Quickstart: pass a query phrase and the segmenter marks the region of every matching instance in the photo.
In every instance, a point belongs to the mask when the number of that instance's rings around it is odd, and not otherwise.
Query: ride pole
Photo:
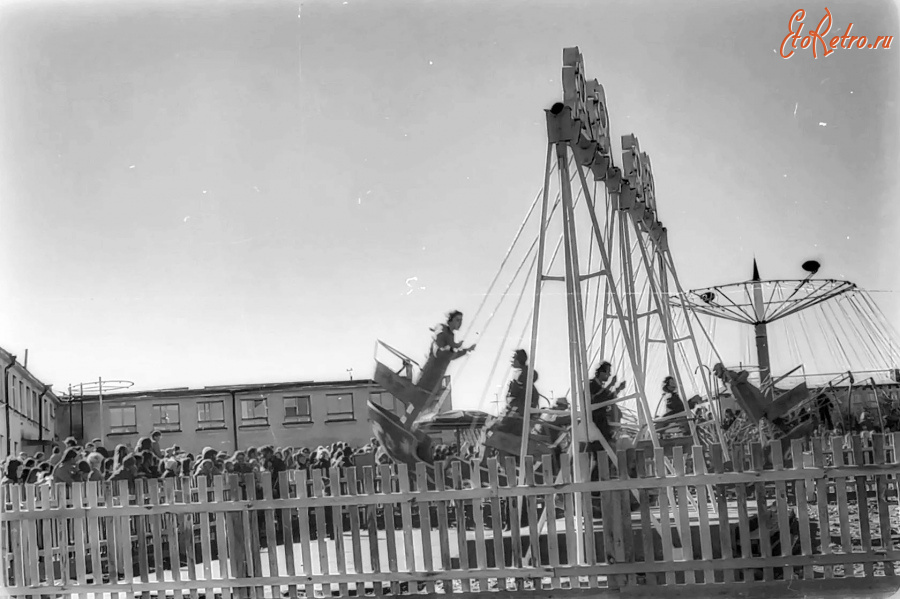
[[[105,433],[103,405],[103,386],[102,377],[98,377],[98,393],[100,416],[100,432],[101,446],[105,447]]]

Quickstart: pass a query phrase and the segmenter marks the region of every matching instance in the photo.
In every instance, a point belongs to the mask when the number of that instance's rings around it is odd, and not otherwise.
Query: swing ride
[[[868,292],[847,281],[814,278],[822,265],[810,259],[801,266],[808,274],[803,280],[762,280],[754,260],[752,279],[748,281],[689,291],[683,298],[696,318],[709,317],[711,337],[716,337],[716,322],[725,322],[746,331],[752,328],[754,340],[751,347],[729,361],[743,365],[736,372],[717,364],[716,374],[728,387],[738,408],[748,416],[746,429],[757,428],[760,436],[788,441],[809,436],[822,424],[829,431],[835,429],[834,422],[840,420],[848,428],[853,397],[861,394],[854,387],[858,378],[864,394],[870,394],[878,416],[877,429],[884,429],[886,422],[883,408],[895,402],[896,388],[886,391],[882,387],[895,387],[900,380],[896,366],[900,361],[896,334]],[[736,433],[728,434],[737,443],[745,436]],[[757,385],[748,384],[752,373]]]
[[[568,365],[571,398],[567,410],[540,406],[533,376],[523,376],[521,409],[504,413],[488,427],[482,454],[521,457],[549,453],[564,445],[577,452],[589,447],[613,455],[616,439],[601,435],[599,421],[610,416],[619,431],[629,431],[634,441],[647,440],[656,447],[667,423],[656,423],[650,408],[651,381],[673,376],[677,398],[711,396],[711,375],[699,367],[703,363],[690,319],[675,320],[674,314],[687,315],[687,305],[671,306],[665,299],[670,289],[681,290],[664,227],[658,217],[651,162],[634,135],[623,136],[623,170],[615,165],[603,86],[585,78],[582,57],[576,47],[564,50],[563,84],[565,100],[547,111],[548,142],[543,185],[503,262],[519,256],[521,263],[499,298],[508,297],[514,286],[531,287],[533,300],[530,314],[523,315],[522,299],[530,294],[523,287],[512,310],[494,306],[479,335],[496,359],[489,378],[496,381],[498,358],[523,345],[531,364],[547,360],[538,350],[538,333],[543,323],[543,312],[565,287],[565,320],[568,330]],[[433,387],[459,349],[450,346],[439,360],[434,352],[413,383],[415,361],[381,341],[378,348],[401,362],[399,371],[377,360],[374,380],[407,407],[400,417],[373,404],[369,406],[374,432],[392,459],[406,463],[429,462],[430,441],[418,421],[430,412],[439,412],[448,391]],[[516,321],[526,321],[517,346],[509,346],[514,335],[487,337],[486,332],[498,317],[509,318],[507,333]],[[674,416],[693,445],[699,442],[697,430],[685,401]],[[604,356],[614,356],[609,367],[616,374],[603,384],[589,376],[591,363]],[[522,241],[522,233],[538,211],[537,237],[527,248]],[[477,322],[488,300],[494,298],[499,272],[473,320]],[[566,423],[565,442],[559,440],[561,423]],[[531,343],[522,343],[527,329]]]
[[[688,292],[681,287],[659,209],[650,160],[635,135],[621,136],[621,167],[616,164],[603,85],[586,78],[582,56],[576,47],[563,51],[563,100],[545,111],[548,137],[543,183],[466,331],[479,327],[479,355],[493,357],[481,396],[481,405],[508,381],[507,409],[489,416],[457,416],[457,429],[471,422],[470,437],[477,459],[512,457],[517,470],[504,472],[510,480],[553,480],[556,472],[543,472],[541,456],[571,457],[575,483],[596,479],[601,459],[617,469],[616,451],[637,446],[665,452],[664,468],[671,473],[670,448],[719,445],[727,459],[732,448],[723,429],[722,384],[757,427],[759,439],[794,439],[810,433],[815,426],[806,408],[826,388],[807,377],[782,390],[793,371],[775,378],[768,348],[767,325],[860,291],[854,285],[841,281],[811,279],[820,266],[812,261],[804,265],[811,275],[802,281],[761,281],[757,271],[749,282]],[[450,390],[445,375],[450,362],[472,351],[454,338],[463,316],[455,311],[438,327],[424,366],[381,340],[377,343],[374,381],[406,407],[399,415],[369,402],[373,432],[391,460],[413,466],[423,463],[433,477],[432,436]],[[755,386],[743,366],[727,367],[703,318],[725,319],[755,328],[759,381]],[[569,391],[556,399],[539,393],[535,365],[569,373]],[[885,328],[880,337],[892,350],[879,350],[887,370],[900,362]],[[661,390],[667,407],[664,416],[651,407]],[[865,317],[877,322],[869,297],[855,302],[868,307]],[[700,421],[692,408],[703,405],[710,416]],[[577,504],[577,513],[588,513],[597,506]],[[506,372],[499,362],[516,351]],[[680,539],[691,537],[678,522]],[[493,327],[505,323],[505,331],[494,334]],[[459,377],[469,360],[464,360],[455,375]],[[535,231],[530,244],[522,234]],[[505,285],[498,285],[504,272],[508,278]],[[575,459],[587,452],[590,460]]]

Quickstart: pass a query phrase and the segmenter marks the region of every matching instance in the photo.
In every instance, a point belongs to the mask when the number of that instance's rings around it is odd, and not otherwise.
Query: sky
[[[830,9],[838,34],[852,21],[854,34],[900,36],[897,6],[891,2],[611,1],[511,2],[354,0],[221,2],[33,0],[0,4],[0,280],[0,346],[22,358],[28,348],[30,370],[57,390],[96,378],[133,380],[136,389],[372,377],[377,338],[419,359],[428,348],[430,328],[449,310],[475,311],[542,181],[547,143],[544,110],[561,99],[562,48],[580,46],[588,75],[604,84],[614,139],[634,132],[652,159],[659,207],[682,284],[689,289],[748,279],[755,257],[765,278],[802,278],[801,262],[816,258],[824,278],[847,279],[870,291],[896,329],[900,327],[900,293],[895,258],[900,229],[898,124],[898,41],[888,50],[841,50],[817,59],[806,49],[785,60],[777,54],[794,10],[805,7],[809,29]],[[480,383],[460,377],[454,384],[455,402],[474,408]],[[543,372],[547,386],[564,387],[568,374]],[[494,357],[477,351],[467,358],[483,371]]]

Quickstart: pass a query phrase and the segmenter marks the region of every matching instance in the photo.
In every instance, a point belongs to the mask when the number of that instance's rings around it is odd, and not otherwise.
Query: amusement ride
[[[751,281],[688,291],[680,283],[660,213],[650,160],[634,134],[621,136],[622,161],[616,161],[604,88],[596,79],[588,80],[578,47],[563,50],[563,100],[545,111],[548,139],[542,185],[463,337],[479,326],[479,355],[494,356],[480,401],[483,408],[511,376],[499,363],[515,350],[509,406],[498,415],[451,413],[467,431],[476,459],[513,457],[518,470],[505,475],[525,485],[527,463],[535,476],[555,477],[554,472],[541,472],[543,455],[571,456],[575,483],[595,477],[599,461],[608,459],[615,470],[617,449],[638,447],[669,452],[673,446],[720,445],[727,460],[734,445],[748,441],[787,440],[809,435],[816,426],[812,414],[840,405],[838,386],[862,373],[896,374],[900,359],[896,336],[869,295],[847,281],[813,279],[821,265],[811,260],[803,265],[809,275],[801,280],[762,281],[755,265]],[[370,401],[370,417],[376,437],[392,460],[414,466],[423,462],[434,477],[431,430],[446,416],[441,410],[450,392],[445,375],[450,363],[471,351],[455,338],[463,315],[453,312],[437,329],[429,357],[422,365],[383,341],[377,343],[374,381],[406,407],[399,416]],[[778,324],[807,324],[815,310],[844,318],[831,321],[831,329],[848,328],[868,362],[851,366],[846,342],[823,341],[830,350],[842,352],[845,365],[823,379],[806,372],[801,364],[776,376],[770,354],[769,328]],[[551,348],[562,321],[551,317],[554,309],[565,314],[569,391],[557,399],[538,393],[535,365],[545,367],[560,355]],[[714,337],[719,320],[753,329],[756,353],[749,358],[727,363],[716,348]],[[729,398],[744,415],[743,425],[725,434],[723,399]],[[666,413],[659,414],[660,382],[666,401]],[[788,335],[790,349],[798,349],[798,335]],[[505,331],[492,336],[486,332],[505,324]],[[587,452],[592,456],[587,462],[575,456]],[[524,232],[537,230],[530,242]],[[699,406],[707,418],[696,417]],[[466,367],[463,359],[455,377]]]

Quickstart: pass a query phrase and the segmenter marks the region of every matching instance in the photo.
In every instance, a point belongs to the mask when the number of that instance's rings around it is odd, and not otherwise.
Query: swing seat
[[[369,401],[367,405],[374,435],[390,458],[396,462],[406,464],[414,468],[419,463],[424,463],[430,466],[434,463],[431,454],[431,439],[420,431],[413,431],[393,413],[382,407]]]
[[[743,411],[749,416],[752,421],[757,421],[766,418],[766,411],[770,403],[760,390],[750,383],[745,381],[740,382],[733,382],[729,385],[734,398]]]
[[[811,419],[800,421],[800,422],[788,430],[782,430],[782,435],[778,437],[782,441],[789,441],[795,439],[802,439],[808,437],[816,428],[816,423]]]
[[[522,439],[521,435],[516,435],[512,433],[501,431],[493,431],[487,435],[485,442],[485,446],[493,449],[501,453],[514,456],[518,456],[521,449],[521,443]],[[528,449],[527,454],[539,461],[543,455],[552,453],[552,449],[550,445],[542,439],[531,436],[528,443]]]
[[[765,408],[765,418],[770,421],[782,417],[799,405],[807,401],[810,396],[808,389],[804,381],[789,391],[781,395]]]
[[[417,386],[407,378],[398,374],[380,362],[376,361],[376,369],[373,379],[377,385],[407,406],[424,406],[428,400],[431,394]]]

